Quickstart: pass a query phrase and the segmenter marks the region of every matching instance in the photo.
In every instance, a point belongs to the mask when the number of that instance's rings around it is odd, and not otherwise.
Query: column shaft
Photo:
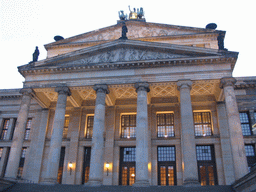
[[[92,144],[91,154],[90,167],[89,180],[87,184],[85,185],[102,185],[103,175],[103,168],[104,164],[103,160],[104,148],[104,142],[105,120],[105,98],[108,91],[107,85],[96,85],[93,87],[97,94],[96,98],[96,102],[94,116],[94,123],[93,127]]]
[[[222,78],[221,81],[221,86],[224,90],[225,101],[226,107],[227,115],[229,126],[229,130],[230,136],[231,146],[233,157],[235,176],[236,180],[242,177],[246,174],[247,174],[248,170],[247,160],[245,152],[244,142],[241,125],[238,108],[235,94],[234,89],[233,87],[236,81],[235,79],[231,77],[226,77],[228,78]]]
[[[55,113],[53,127],[51,138],[49,156],[48,154],[47,169],[46,176],[43,182],[44,183],[51,184],[55,184],[57,183],[57,179],[59,164],[61,148],[63,131],[65,118],[66,105],[67,97],[70,93],[69,89],[66,87],[57,87],[55,92],[58,92],[58,98]]]
[[[32,89],[23,89],[20,91],[23,95],[22,99],[15,129],[9,157],[5,176],[7,178],[14,179],[18,176],[17,175],[20,159],[24,137],[27,120],[28,116],[31,99],[31,96],[33,92]]]
[[[149,87],[148,83],[136,83],[135,86],[137,93],[137,106],[136,127],[136,179],[134,185],[135,186],[148,186],[149,184],[148,170],[149,154],[149,143],[148,138],[149,140],[148,121],[148,117],[147,96],[147,92],[149,92]]]
[[[181,130],[182,134],[181,135],[182,155],[183,163],[182,161],[183,173],[183,184],[186,185],[199,185],[198,179],[197,160],[196,155],[194,127],[193,120],[193,114],[191,100],[190,91],[192,84],[193,83],[189,80],[180,80],[177,84],[178,88],[180,92],[180,103],[181,125]]]

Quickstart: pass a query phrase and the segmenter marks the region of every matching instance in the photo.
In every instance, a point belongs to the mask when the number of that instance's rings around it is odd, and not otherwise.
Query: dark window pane
[[[244,136],[248,135],[252,135],[251,127],[249,118],[249,114],[245,112],[240,112],[239,114],[241,123],[242,131],[242,132]]]

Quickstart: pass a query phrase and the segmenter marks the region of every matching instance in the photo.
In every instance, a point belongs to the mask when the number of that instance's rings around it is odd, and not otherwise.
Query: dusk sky
[[[217,30],[221,30],[226,31],[225,46],[229,51],[234,51],[239,52],[238,60],[233,75],[234,77],[243,76],[255,76],[256,63],[253,57],[255,54],[256,39],[254,38],[256,13],[254,0],[216,0],[212,1],[206,0],[166,0],[151,1],[145,0],[137,1],[133,0],[127,1],[100,1],[74,0],[70,1],[60,0],[0,0],[0,46],[1,50],[0,55],[0,89],[18,88],[22,88],[24,79],[18,72],[17,67],[26,64],[32,60],[32,55],[37,45],[40,51],[39,60],[46,59],[46,53],[44,45],[54,41],[53,36],[60,35],[66,38],[85,33],[94,30],[116,24],[118,19],[118,11],[123,10],[128,14],[129,12],[128,5],[132,8],[138,8],[143,7],[145,12],[145,17],[147,22],[185,26],[203,28],[209,23],[215,23],[218,25]]]

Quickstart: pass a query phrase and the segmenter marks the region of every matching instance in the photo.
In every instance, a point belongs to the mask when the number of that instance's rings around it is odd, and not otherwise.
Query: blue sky
[[[39,60],[46,59],[46,52],[43,45],[54,42],[53,36],[60,35],[66,38],[101,28],[116,24],[118,17],[118,11],[122,10],[126,13],[129,13],[128,5],[137,8],[144,7],[146,21],[150,22],[203,28],[209,23],[215,22],[218,26],[217,30],[226,30],[225,46],[228,50],[239,52],[238,60],[234,71],[233,76],[255,76],[256,63],[253,58],[255,49],[256,41],[254,37],[255,31],[255,20],[256,16],[254,0],[216,0],[212,1],[206,0],[164,0],[152,1],[140,0],[120,1],[112,0],[106,1],[93,0],[95,1],[81,0],[74,0],[70,1],[62,0],[0,0],[0,83],[0,89],[17,88],[22,88],[24,79],[18,72],[16,67],[25,64],[32,60],[32,54],[35,49],[35,45],[39,47],[40,53]]]

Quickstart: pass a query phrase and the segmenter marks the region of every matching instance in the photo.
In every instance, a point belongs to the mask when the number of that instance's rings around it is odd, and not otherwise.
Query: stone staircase
[[[86,192],[107,192],[111,191],[116,192],[145,192],[143,191],[150,192],[184,192],[234,192],[234,191],[231,186],[211,186],[195,187],[173,186],[158,186],[142,187],[120,186],[107,186],[91,187],[80,185],[45,185],[26,183],[15,183],[17,184],[13,185],[8,189],[2,191],[7,192]]]

